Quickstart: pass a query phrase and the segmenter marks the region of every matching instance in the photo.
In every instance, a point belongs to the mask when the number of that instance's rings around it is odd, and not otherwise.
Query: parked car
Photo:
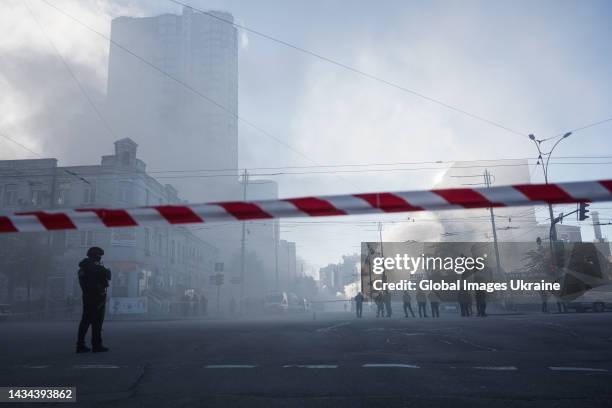
[[[584,312],[590,310],[594,312],[601,312],[612,309],[612,284],[608,285],[600,286],[586,292],[582,295],[574,300],[568,303],[568,308],[573,309],[577,312]]]
[[[266,296],[264,302],[264,309],[266,312],[277,313],[286,313],[289,307],[288,295],[284,292],[272,292]]]

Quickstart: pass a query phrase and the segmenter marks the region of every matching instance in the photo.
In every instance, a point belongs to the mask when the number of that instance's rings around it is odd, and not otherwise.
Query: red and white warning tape
[[[19,232],[144,226],[158,226],[239,220],[256,220],[277,218],[331,216],[377,213],[406,212],[433,210],[521,206],[548,203],[561,203],[612,201],[612,180],[551,184],[531,184],[469,189],[465,188],[398,192],[390,192],[267,200],[247,202],[227,202],[181,205],[165,205],[124,209],[81,208],[77,209],[23,212],[0,216],[0,232]]]

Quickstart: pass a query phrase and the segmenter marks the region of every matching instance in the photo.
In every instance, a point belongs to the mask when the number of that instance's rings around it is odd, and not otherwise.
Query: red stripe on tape
[[[606,180],[604,181],[603,181],[598,182],[606,188],[606,189],[612,193],[612,180]]]
[[[373,207],[383,210],[385,212],[393,212],[416,211],[422,211],[423,208],[411,205],[403,198],[391,193],[374,193],[370,194],[357,194],[353,196],[364,200]]]
[[[40,223],[48,230],[57,230],[76,229],[76,227],[70,218],[66,214],[62,213],[47,213],[43,211],[35,211],[31,212],[25,212],[15,213],[18,215],[32,215],[36,216]]]
[[[18,231],[12,222],[9,218],[4,216],[0,216],[0,232],[18,232]]]
[[[239,220],[260,219],[269,219],[274,217],[264,211],[257,205],[252,203],[242,202],[226,202],[224,203],[215,203],[225,209],[229,213],[237,219]]]
[[[204,222],[204,220],[199,216],[190,208],[186,206],[178,206],[166,205],[164,206],[157,206],[151,207],[158,211],[170,224],[198,223]]]
[[[444,199],[450,204],[459,205],[465,208],[501,207],[503,207],[503,204],[492,202],[479,193],[471,189],[459,188],[461,189],[436,189],[431,191]]]
[[[99,218],[105,226],[110,227],[130,227],[138,225],[136,221],[132,218],[126,210],[118,209],[78,209],[75,211],[84,212],[94,212]]]
[[[297,207],[301,211],[311,216],[324,216],[345,215],[345,212],[333,206],[332,204],[325,200],[313,197],[306,197],[304,198],[286,199],[282,201],[285,201],[291,203]]]
[[[514,188],[522,193],[531,201],[541,201],[553,204],[556,203],[573,203],[578,200],[572,197],[558,186],[553,184],[543,185],[526,185],[514,185],[513,188]]]

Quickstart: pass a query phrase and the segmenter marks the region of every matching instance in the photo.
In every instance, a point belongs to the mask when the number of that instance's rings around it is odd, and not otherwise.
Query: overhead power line
[[[359,75],[386,85],[454,111],[477,120],[483,122],[519,136],[528,137],[526,133],[518,131],[494,121],[467,111],[454,105],[442,101],[396,83],[346,64],[339,61],[270,35],[224,18],[208,11],[203,10],[177,0],[167,0],[173,3],[183,6],[213,18],[260,37],[277,43],[295,50],[302,53],[355,73]]]
[[[44,159],[45,157],[33,150],[29,148],[20,142],[0,132],[0,137],[10,141],[20,147],[41,159]],[[91,184],[89,181],[80,175],[74,172],[63,169],[63,172],[79,179],[87,184]],[[41,176],[52,176],[54,175],[48,174],[38,175]],[[10,176],[13,177],[22,177],[21,175],[19,176]]]
[[[249,173],[254,177],[266,177],[290,175],[314,175],[318,174],[325,175],[352,174],[375,173],[383,173],[407,171],[449,170],[468,169],[474,168],[479,169],[486,167],[481,165],[471,165],[467,166],[439,167],[415,167],[393,168],[350,169],[334,170],[315,170],[293,171],[259,172]],[[222,178],[226,177],[237,178],[238,174],[235,172],[230,173],[208,174],[155,175],[155,179],[177,179]],[[125,176],[127,177],[140,174],[144,175],[149,173],[128,172],[120,171],[108,171],[104,172],[96,172],[96,176]],[[555,165],[611,165],[612,161],[605,162],[554,162]],[[16,175],[4,175],[4,177],[24,178],[35,176],[40,177],[51,176],[51,174],[45,173],[36,173],[38,174]],[[491,164],[486,166],[488,168],[511,167],[521,167],[525,164]],[[181,173],[186,173],[190,171],[181,171]]]

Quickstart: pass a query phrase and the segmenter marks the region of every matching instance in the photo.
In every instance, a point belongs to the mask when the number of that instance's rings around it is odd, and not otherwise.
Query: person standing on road
[[[432,318],[439,318],[439,307],[440,299],[438,295],[435,291],[431,291],[428,296],[430,304],[432,316]]]
[[[542,304],[542,305],[541,309],[542,313],[548,313],[548,294],[545,290],[541,290],[540,292],[540,296]]]
[[[376,317],[384,317],[384,316],[383,293],[379,292],[374,299],[375,300],[376,308]]]
[[[357,319],[362,317],[362,311],[364,298],[363,294],[360,291],[355,297],[354,299],[355,303],[356,315]]]
[[[419,317],[423,317],[427,318],[428,317],[426,311],[427,313],[426,305],[427,307],[427,296],[425,292],[419,288],[417,291],[416,298],[418,306],[418,311]]]
[[[391,301],[392,303],[392,298],[391,293],[387,290],[386,290],[383,297],[386,311],[386,316],[387,318],[391,318],[392,314],[392,306]]]
[[[477,312],[477,316],[482,317],[486,317],[486,306],[487,306],[486,302],[486,298],[487,294],[485,290],[476,290],[475,293]]]
[[[408,318],[408,310],[410,311],[412,318],[413,316],[414,319],[415,315],[411,306],[411,299],[410,294],[408,290],[405,290],[402,297],[403,303],[403,311],[404,309],[405,318]]]
[[[103,265],[101,259],[104,254],[103,248],[95,247],[91,247],[87,252],[87,258],[83,259],[79,264],[78,278],[82,293],[83,312],[78,331],[77,347],[76,352],[80,353],[92,351],[95,352],[107,352],[109,349],[103,346],[102,341],[101,334],[105,311],[107,289],[111,278],[111,271]],[[85,337],[90,325],[92,328],[92,349],[88,348],[85,343]]]

